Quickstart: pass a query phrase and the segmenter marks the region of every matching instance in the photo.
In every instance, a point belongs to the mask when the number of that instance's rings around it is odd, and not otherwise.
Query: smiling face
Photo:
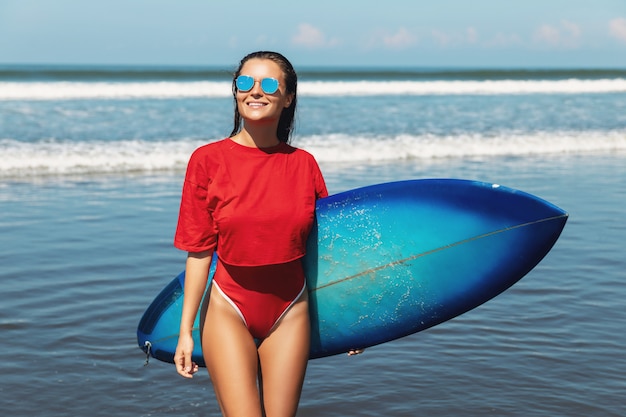
[[[260,124],[258,123],[277,125],[281,114],[283,110],[291,105],[294,95],[286,92],[285,79],[283,72],[278,64],[271,60],[254,58],[245,62],[241,69],[240,74],[252,77],[255,81],[253,87],[248,91],[243,91],[237,90],[236,95],[237,104],[239,113],[243,119],[245,124],[251,123]],[[265,78],[273,78],[279,81],[278,89],[275,93],[269,94],[265,93],[261,87],[261,80]]]

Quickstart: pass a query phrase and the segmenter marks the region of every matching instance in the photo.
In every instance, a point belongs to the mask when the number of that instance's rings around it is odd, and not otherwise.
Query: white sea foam
[[[307,81],[299,83],[299,95],[304,96],[364,96],[387,95],[491,95],[514,94],[576,94],[626,92],[626,78],[589,80],[578,79],[556,80],[501,80],[467,81],[463,80],[407,81]],[[231,96],[231,85],[227,82],[205,81],[171,82],[59,82],[0,82],[0,100],[51,100],[112,99],[133,99],[204,98],[212,98],[227,97]]]
[[[388,81],[326,82],[315,82],[303,83],[299,90],[303,95],[320,96],[356,96],[379,95],[488,95],[511,94],[568,94],[591,93],[626,92],[626,79],[585,80],[575,79],[567,80],[524,80],[448,81],[441,80],[435,81]]]
[[[312,136],[304,139],[303,146],[321,161],[330,162],[375,161],[387,161],[407,159],[426,160],[449,158],[509,156],[517,156],[551,154],[569,154],[593,152],[619,152],[626,151],[626,131],[600,132],[563,132],[509,133],[492,136],[485,136],[478,134],[452,135],[448,136],[424,135],[419,136],[401,135],[390,138],[368,137],[355,138],[348,135]]]
[[[205,82],[0,82],[0,100],[56,100],[79,99],[124,99],[157,98],[161,99],[174,98],[215,97],[225,97],[229,95],[229,84],[221,82],[210,82]]]
[[[10,140],[1,140],[0,145],[0,152],[3,156],[0,166],[0,176],[33,176],[75,174],[159,171],[184,167],[190,154],[200,144],[192,141],[174,141],[152,142],[133,140],[114,142],[95,141],[91,142],[49,142],[27,143]]]
[[[462,158],[586,153],[591,152],[626,152],[626,131],[607,131],[518,133],[512,132],[489,137],[477,134],[449,136],[421,135],[400,135],[392,137],[374,136],[356,137],[344,134],[336,134],[298,138],[294,144],[311,152],[320,163],[355,162],[377,162],[399,160],[415,160],[430,161],[447,158]],[[82,142],[51,142],[27,143],[6,139],[0,141],[0,177],[32,177],[54,175],[145,172],[175,170],[183,170],[192,151],[203,143],[197,140],[151,141],[132,140],[111,142],[98,141]]]

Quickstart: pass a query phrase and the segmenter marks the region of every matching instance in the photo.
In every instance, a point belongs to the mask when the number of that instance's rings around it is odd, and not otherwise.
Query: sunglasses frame
[[[235,80],[235,85],[238,91],[245,92],[252,90],[256,82],[259,82],[260,86],[262,90],[265,94],[273,94],[277,92],[279,88],[279,83],[277,79],[269,77],[264,78],[260,80],[256,80],[254,77],[247,75],[239,75]],[[247,85],[251,80],[253,83]],[[242,87],[241,83],[246,83]],[[248,85],[250,87],[245,88]]]

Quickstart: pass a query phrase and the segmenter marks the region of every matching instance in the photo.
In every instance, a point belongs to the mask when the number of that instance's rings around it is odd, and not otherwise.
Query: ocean
[[[626,233],[626,70],[533,70],[306,68],[299,70],[299,109],[293,144],[311,152],[319,162],[331,193],[382,182],[420,178],[464,178],[497,183],[535,194],[568,211],[571,217],[555,247],[533,271],[500,296],[457,318],[417,334],[371,348],[354,358],[343,355],[310,361],[298,416],[626,416],[623,396],[626,391],[626,257],[623,252]],[[210,380],[203,369],[191,382],[178,377],[172,365],[146,359],[136,343],[136,327],[143,312],[162,287],[184,268],[185,254],[172,247],[184,169],[190,153],[199,145],[226,137],[232,129],[231,68],[1,66],[0,75],[0,351],[5,356],[0,367],[0,403],[4,414],[14,416],[219,416]]]

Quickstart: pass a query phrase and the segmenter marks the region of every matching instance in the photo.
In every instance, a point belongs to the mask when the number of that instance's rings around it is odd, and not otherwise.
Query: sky
[[[256,1],[238,0],[0,0],[0,64],[234,66],[246,53],[258,50],[274,50],[283,53],[297,66],[320,67],[443,67],[484,68],[626,68],[626,0],[314,0],[274,0]]]

